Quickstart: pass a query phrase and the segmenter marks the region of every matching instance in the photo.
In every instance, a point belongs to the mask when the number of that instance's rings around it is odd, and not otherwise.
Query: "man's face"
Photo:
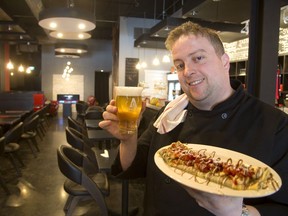
[[[229,57],[225,54],[220,57],[216,54],[214,48],[206,38],[193,35],[182,36],[174,43],[172,50],[173,61],[178,73],[179,81],[183,90],[187,95],[191,103],[200,109],[208,110],[212,109],[214,105],[224,100],[231,95],[231,90],[229,79]]]

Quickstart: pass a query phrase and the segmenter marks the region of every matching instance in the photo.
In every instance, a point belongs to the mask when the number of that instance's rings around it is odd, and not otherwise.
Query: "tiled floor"
[[[1,157],[0,169],[2,174],[7,182],[8,187],[12,195],[6,195],[4,191],[0,187],[0,216],[64,216],[63,208],[67,195],[62,187],[65,178],[60,172],[57,164],[56,151],[59,145],[66,144],[65,131],[65,127],[68,121],[59,113],[57,117],[51,118],[50,125],[43,140],[38,139],[40,151],[36,159],[26,145],[22,145],[20,151],[21,156],[26,166],[22,171],[23,177],[17,178],[14,170],[6,158]],[[143,180],[130,181],[129,194],[129,206],[139,206],[139,211],[137,215],[142,215],[142,209],[143,193],[144,187]],[[121,185],[120,181],[110,177],[111,188],[110,195],[106,200],[108,207],[114,212],[120,212],[121,206]],[[82,204],[77,208],[74,215],[79,215],[92,216],[100,215],[98,211],[96,203],[91,201]]]

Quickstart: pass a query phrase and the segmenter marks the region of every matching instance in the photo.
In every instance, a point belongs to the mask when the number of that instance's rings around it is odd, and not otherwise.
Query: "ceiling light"
[[[156,66],[160,64],[159,58],[156,56],[153,60],[152,64]]]
[[[141,64],[141,68],[146,68],[147,66],[147,64],[144,60]]]
[[[75,32],[90,31],[94,29],[96,27],[95,22],[95,16],[86,11],[82,11],[78,10],[75,8],[70,7],[68,8],[50,8],[42,10],[39,15],[39,25],[44,28],[50,30],[54,31],[69,32]]]
[[[91,38],[91,34],[90,34],[86,32],[63,32],[51,31],[49,34],[50,36],[58,39],[73,40],[82,40]]]
[[[55,57],[62,58],[80,58],[80,54],[76,53],[65,53],[55,52]]]
[[[137,70],[141,69],[141,63],[139,61],[136,65],[136,68]]]
[[[170,59],[169,55],[164,55],[162,59],[162,62],[166,63],[170,63]]]
[[[14,68],[14,66],[12,62],[11,61],[10,59],[6,66],[7,69],[9,70],[13,70]]]
[[[24,68],[22,64],[18,67],[18,71],[20,72],[24,72]]]
[[[61,43],[59,43],[55,45],[55,51],[61,53],[71,53],[69,54],[76,53],[78,54],[85,53],[87,52],[87,46],[83,44]]]

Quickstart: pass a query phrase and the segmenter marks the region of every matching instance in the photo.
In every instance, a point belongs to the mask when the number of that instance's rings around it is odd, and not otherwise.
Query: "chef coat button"
[[[222,119],[226,119],[228,117],[227,113],[222,113],[221,116]]]
[[[166,176],[165,180],[164,180],[166,184],[170,184],[171,183],[171,179],[167,177]]]
[[[192,111],[188,111],[188,116],[191,117],[192,115]]]

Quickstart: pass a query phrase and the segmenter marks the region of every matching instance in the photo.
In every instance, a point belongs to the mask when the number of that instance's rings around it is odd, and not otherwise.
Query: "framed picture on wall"
[[[139,71],[140,70],[136,69],[136,64],[138,63],[139,59],[137,58],[126,58],[125,69],[125,86],[137,86],[138,84]]]

